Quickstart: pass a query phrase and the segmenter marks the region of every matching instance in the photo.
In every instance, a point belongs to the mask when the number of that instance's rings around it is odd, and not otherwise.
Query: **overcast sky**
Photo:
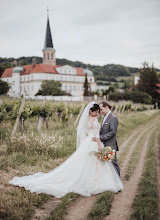
[[[74,61],[80,61],[87,63],[99,65],[103,65],[112,63],[117,64],[122,64],[126,66],[141,67],[141,63],[145,61],[153,63],[156,68],[160,68],[160,0],[0,0],[0,57],[13,57],[17,58],[23,56],[42,56],[42,50],[44,46],[45,33],[47,20],[47,4],[49,8],[49,16],[53,42],[57,58],[65,58]]]

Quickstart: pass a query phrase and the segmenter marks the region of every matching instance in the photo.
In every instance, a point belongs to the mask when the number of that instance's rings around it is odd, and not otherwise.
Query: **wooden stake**
[[[41,129],[43,119],[40,115],[39,117],[38,126],[38,131],[42,130]],[[43,106],[44,106],[46,102],[46,99],[43,99],[42,107]]]
[[[19,110],[18,115],[16,119],[16,121],[12,132],[11,137],[12,137],[16,134],[19,122],[21,114],[25,106],[25,99],[23,99]]]

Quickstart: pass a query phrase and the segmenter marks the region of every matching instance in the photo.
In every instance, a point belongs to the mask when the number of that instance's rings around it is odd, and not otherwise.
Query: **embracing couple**
[[[81,115],[77,129],[77,148],[75,152],[63,163],[59,166],[48,173],[39,172],[32,175],[21,177],[15,177],[8,183],[18,186],[23,187],[27,190],[38,193],[45,193],[60,198],[69,193],[72,192],[85,196],[89,196],[104,192],[105,191],[111,191],[116,193],[123,189],[123,185],[120,179],[120,171],[117,160],[116,155],[113,161],[105,161],[97,160],[97,157],[94,155],[90,155],[90,151],[98,151],[98,149],[104,147],[109,146],[116,151],[118,151],[118,147],[116,138],[116,134],[118,125],[118,120],[116,116],[111,112],[111,107],[109,103],[105,102],[101,102],[99,105],[94,102],[90,102],[86,107]],[[97,117],[100,111],[103,116],[104,116],[101,125],[98,122]]]

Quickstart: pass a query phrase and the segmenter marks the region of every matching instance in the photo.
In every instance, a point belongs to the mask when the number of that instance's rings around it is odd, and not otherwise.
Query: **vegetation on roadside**
[[[158,201],[157,182],[157,174],[155,156],[156,158],[155,149],[155,129],[150,139],[146,158],[145,163],[144,171],[139,184],[138,189],[137,195],[135,197],[133,205],[133,211],[131,216],[131,220],[143,219],[152,220],[158,220]]]
[[[106,215],[109,215],[110,214],[110,210],[112,205],[112,202],[114,198],[114,193],[110,192],[103,192],[105,193],[101,193],[98,198],[96,202],[92,208],[89,214],[88,215],[87,220],[99,220],[104,219],[102,218]]]
[[[78,195],[74,193],[70,193],[68,194],[62,198],[61,204],[60,202],[56,207],[50,214],[51,215],[44,220],[61,220],[63,217],[65,213],[66,215],[66,211],[69,206],[79,198],[79,195]]]

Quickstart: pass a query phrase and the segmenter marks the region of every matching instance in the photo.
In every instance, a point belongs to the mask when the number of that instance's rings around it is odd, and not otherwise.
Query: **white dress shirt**
[[[111,112],[110,110],[108,113],[108,114],[105,115],[103,119],[102,125],[102,127],[104,123],[107,118]]]

